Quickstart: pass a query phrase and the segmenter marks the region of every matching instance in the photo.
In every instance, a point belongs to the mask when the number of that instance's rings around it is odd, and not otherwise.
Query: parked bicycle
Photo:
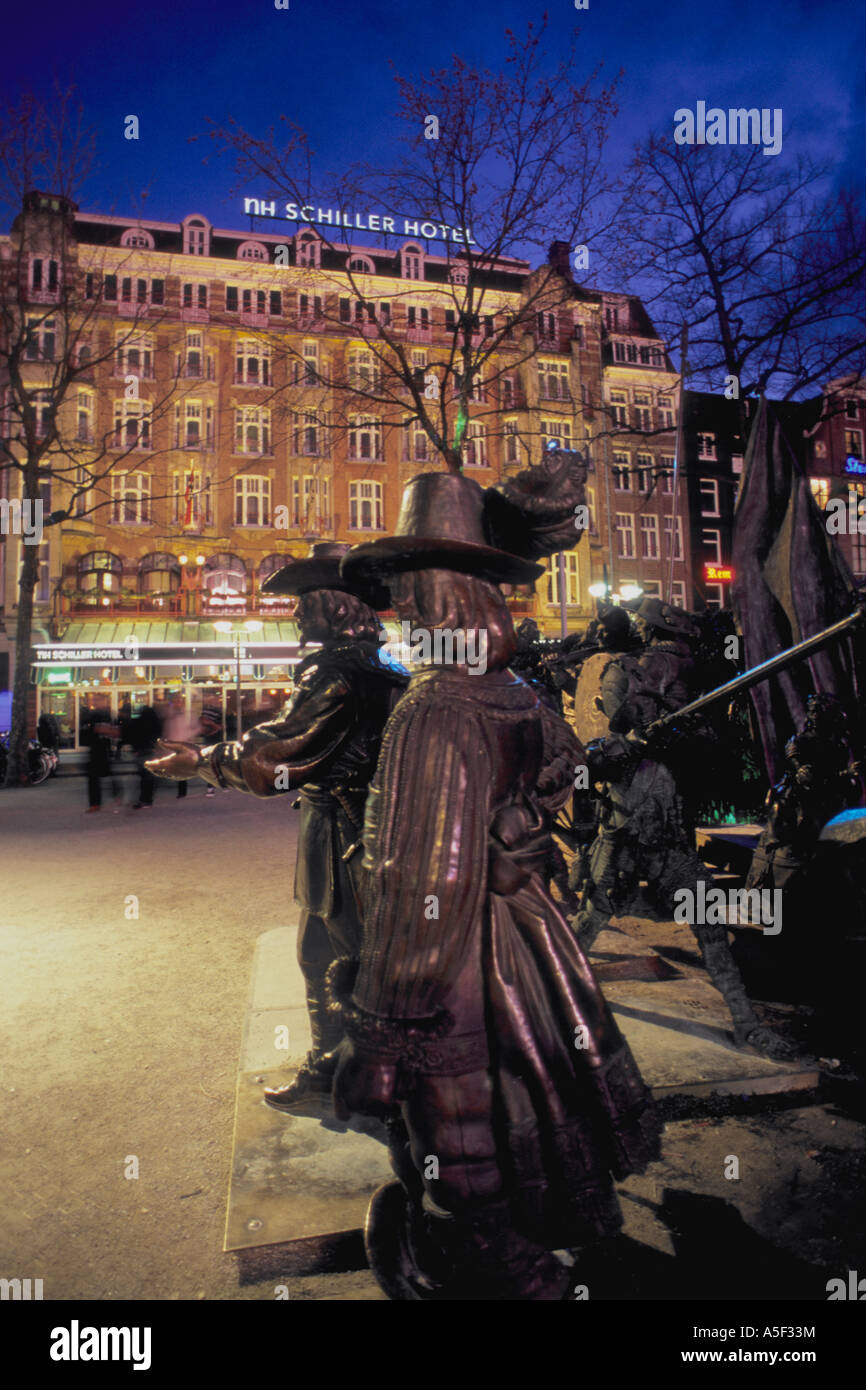
[[[29,740],[28,759],[29,769],[28,782],[32,785],[37,785],[47,780],[58,765],[58,755],[52,750],[44,747],[35,739]],[[5,782],[8,759],[8,750],[10,731],[0,731],[0,787]]]

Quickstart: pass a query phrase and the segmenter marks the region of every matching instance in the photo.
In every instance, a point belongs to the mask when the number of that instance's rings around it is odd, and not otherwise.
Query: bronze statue
[[[268,1104],[289,1114],[329,1114],[334,1048],[343,1036],[339,1017],[328,1012],[323,980],[336,955],[356,952],[360,941],[359,892],[360,845],[367,788],[375,768],[383,726],[408,681],[407,672],[385,660],[379,649],[380,624],[373,607],[388,605],[387,593],[374,585],[354,585],[339,576],[339,563],[349,546],[323,541],[313,546],[310,558],[290,564],[269,579],[265,592],[299,595],[296,617],[303,645],[322,644],[295,668],[295,691],[276,719],[252,728],[236,742],[218,743],[202,750],[191,744],[162,742],[171,754],[149,765],[157,775],[179,779],[198,775],[211,784],[269,797],[287,791],[300,791],[300,818],[294,894],[302,910],[297,954],[305,983],[313,1046],[293,1083],[264,1093]]]
[[[656,599],[645,599],[638,610],[637,625],[645,644],[640,654],[626,651],[592,659],[581,671],[575,703],[575,720],[581,729],[581,714],[591,699],[596,718],[607,723],[609,735],[589,741],[587,748],[588,781],[599,788],[597,833],[572,866],[571,886],[580,893],[581,904],[573,925],[586,952],[612,918],[638,911],[641,880],[646,880],[649,899],[664,916],[674,916],[675,892],[687,889],[695,902],[699,883],[711,889],[713,875],[697,854],[672,767],[684,757],[684,743],[694,764],[700,766],[700,732],[687,731],[685,722],[648,742],[640,735],[661,717],[684,706],[689,697],[693,665],[690,646],[698,631],[689,615]],[[690,923],[711,980],[730,1008],[736,1044],[751,1046],[772,1057],[790,1057],[792,1049],[757,1019],[730,949],[725,923],[696,921]]]
[[[501,585],[530,582],[541,568],[502,548],[503,508],[521,506],[520,485],[494,499],[462,475],[420,474],[406,487],[396,535],[351,550],[341,570],[354,583],[386,578],[397,614],[427,632],[486,633],[486,671],[456,661],[416,673],[388,723],[366,811],[364,930],[359,962],[338,962],[333,987],[342,1004],[348,1042],[342,1044],[333,1092],[338,1115],[374,1114],[386,1119],[397,1182],[381,1190],[371,1204],[366,1235],[371,1267],[392,1299],[561,1299],[575,1275],[552,1252],[610,1235],[622,1222],[612,1179],[640,1169],[658,1153],[658,1127],[643,1082],[581,950],[546,888],[549,814],[568,795],[582,751],[568,729],[507,666],[516,643]],[[547,514],[544,530],[554,549],[574,542],[574,534],[555,537]]]

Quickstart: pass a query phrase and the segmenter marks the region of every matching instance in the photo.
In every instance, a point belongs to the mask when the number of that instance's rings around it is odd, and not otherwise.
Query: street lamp
[[[236,710],[237,726],[236,735],[239,739],[243,733],[242,724],[241,665],[241,640],[245,633],[253,633],[261,630],[263,626],[262,622],[254,619],[247,619],[236,629],[230,621],[218,621],[214,623],[214,630],[231,635],[235,645],[236,667]],[[225,716],[223,712],[224,727],[223,732],[226,738]]]

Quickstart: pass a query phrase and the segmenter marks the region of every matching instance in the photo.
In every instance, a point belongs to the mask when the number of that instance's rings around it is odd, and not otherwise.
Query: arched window
[[[348,260],[348,269],[354,272],[369,274],[375,274],[375,265],[372,259],[366,256],[356,255],[351,255]]]
[[[449,268],[449,279],[452,284],[466,285],[468,282],[468,267],[464,264],[452,264]]]
[[[272,554],[265,557],[258,566],[257,576],[260,584],[264,584],[268,578],[292,562],[293,556]]]
[[[122,560],[118,556],[108,552],[95,551],[83,555],[79,560],[77,566],[78,587],[85,593],[98,597],[102,595],[115,594],[120,590],[122,577]]]
[[[217,604],[235,601],[247,592],[247,576],[246,567],[240,558],[230,553],[220,553],[212,555],[206,562],[204,569],[204,584],[212,603]]]
[[[210,252],[210,224],[202,217],[198,215],[191,215],[184,219],[182,224],[184,253],[189,255],[208,256]]]
[[[247,240],[239,245],[237,253],[237,259],[251,261],[264,262],[268,262],[268,254],[265,246],[261,243],[255,241]]]
[[[295,239],[296,261],[297,266],[320,267],[321,259],[321,240],[315,232],[307,230],[297,234]]]
[[[420,244],[406,243],[401,249],[401,272],[402,278],[420,280],[424,279],[424,254]]]
[[[155,552],[144,556],[138,564],[139,592],[143,594],[169,594],[177,592],[180,582],[181,567],[177,557],[169,553]]]
[[[119,244],[123,247],[130,248],[155,249],[154,238],[150,232],[140,227],[135,227],[124,230]]]

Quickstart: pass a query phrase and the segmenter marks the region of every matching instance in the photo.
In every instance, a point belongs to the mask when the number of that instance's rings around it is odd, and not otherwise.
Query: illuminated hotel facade
[[[413,413],[411,391],[389,379],[377,358],[383,329],[401,342],[419,388],[453,351],[467,275],[454,234],[401,238],[390,247],[335,243],[308,224],[289,235],[263,218],[247,231],[227,231],[192,213],[179,224],[85,213],[53,195],[31,194],[9,237],[0,239],[5,296],[15,295],[31,326],[22,373],[38,412],[48,410],[59,359],[73,352],[76,370],[57,412],[57,435],[41,490],[45,512],[68,511],[66,519],[44,531],[35,601],[33,719],[44,708],[58,715],[66,743],[77,744],[83,710],[181,699],[192,717],[205,704],[233,710],[239,673],[246,719],[282,703],[299,653],[291,603],[262,596],[265,579],[317,538],[357,542],[395,528],[404,483],[416,473],[443,463]],[[584,626],[596,609],[591,587],[617,592],[630,585],[665,594],[673,540],[674,601],[688,602],[688,527],[682,524],[686,496],[672,490],[678,380],[639,300],[582,289],[574,281],[563,245],[554,243],[538,312],[523,313],[540,275],[524,261],[503,258],[487,271],[472,344],[483,351],[461,453],[466,474],[485,487],[529,465],[549,443],[589,450],[590,531],[565,558],[565,603],[561,606],[556,556],[534,590],[512,596],[515,623],[530,615],[549,636]],[[10,535],[2,546],[2,644],[11,666],[22,539]],[[15,427],[6,411],[4,436],[16,454]],[[7,469],[3,495],[15,497],[16,473]]]

